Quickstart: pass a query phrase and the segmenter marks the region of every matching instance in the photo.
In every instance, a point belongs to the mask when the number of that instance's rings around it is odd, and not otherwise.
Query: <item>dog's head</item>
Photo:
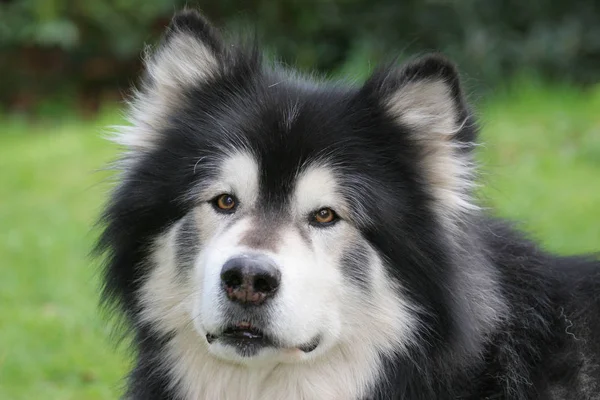
[[[121,179],[105,214],[106,228],[100,244],[109,254],[106,272],[106,295],[119,300],[133,324],[141,331],[194,349],[199,354],[244,364],[272,361],[292,363],[336,353],[338,358],[349,359],[360,353],[371,361],[380,355],[406,351],[421,338],[432,346],[447,339],[456,328],[454,308],[460,296],[457,273],[450,268],[454,256],[450,245],[461,215],[470,210],[469,149],[475,134],[454,67],[440,56],[425,57],[400,68],[381,68],[360,88],[309,80],[289,72],[264,66],[255,47],[224,43],[216,30],[194,11],[178,13],[159,47],[146,60],[147,74],[131,105],[131,126],[121,130],[118,139],[126,148]]]

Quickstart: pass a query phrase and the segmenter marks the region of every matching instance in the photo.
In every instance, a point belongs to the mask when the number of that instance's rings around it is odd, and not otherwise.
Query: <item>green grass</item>
[[[41,123],[36,126],[28,126],[15,121],[1,121],[0,142],[0,399],[116,399],[121,377],[125,370],[124,358],[109,345],[107,323],[98,317],[96,273],[87,257],[93,238],[91,226],[105,196],[107,185],[99,184],[107,175],[95,172],[113,156],[115,149],[100,138],[98,125],[73,121],[56,125]]]
[[[482,140],[484,144],[479,158],[484,166],[482,180],[485,185],[483,195],[498,214],[522,221],[526,229],[548,249],[567,254],[579,252],[600,252],[600,86],[585,92],[570,87],[558,86],[550,88],[522,81],[516,83],[506,92],[497,94],[494,98],[482,105]]]
[[[100,138],[101,127],[117,120],[109,116],[94,122],[70,120],[59,123],[26,124],[17,120],[4,118],[0,124],[0,399],[112,399],[117,397],[121,378],[127,367],[123,349],[117,349],[110,343],[108,323],[99,316],[97,309],[97,277],[94,264],[87,257],[94,238],[91,228],[110,185],[104,182],[108,174],[95,172],[116,154],[116,148]],[[490,184],[481,192],[487,203],[501,215],[519,219],[549,249],[566,253],[600,250],[600,93],[600,89],[585,92],[567,87],[543,87],[529,83],[516,85],[479,106],[484,124],[482,137],[486,144],[481,148],[480,159],[485,168],[484,180]]]

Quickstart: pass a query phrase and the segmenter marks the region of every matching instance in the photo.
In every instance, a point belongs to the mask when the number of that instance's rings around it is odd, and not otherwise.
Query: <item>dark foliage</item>
[[[420,52],[435,50],[446,52],[473,81],[475,87],[489,87],[523,70],[534,71],[545,78],[587,83],[598,81],[600,60],[600,4],[595,0],[568,2],[557,0],[536,0],[525,2],[513,0],[405,0],[353,0],[295,1],[248,0],[190,1],[175,0],[141,1],[8,0],[0,3],[0,73],[3,77],[0,86],[0,103],[18,109],[29,109],[45,96],[63,96],[90,109],[95,109],[104,96],[118,96],[140,72],[140,53],[145,43],[154,43],[175,10],[185,5],[199,8],[215,22],[232,30],[249,29],[256,32],[281,60],[306,70],[315,69],[324,72],[348,71],[360,77],[376,63],[389,56],[410,56]]]

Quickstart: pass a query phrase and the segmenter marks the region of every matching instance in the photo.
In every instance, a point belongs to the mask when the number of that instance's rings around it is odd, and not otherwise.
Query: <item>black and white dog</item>
[[[158,48],[146,60],[146,75],[130,106],[130,126],[121,128],[117,139],[126,149],[120,165],[122,174],[103,216],[104,230],[98,246],[106,257],[104,298],[121,309],[133,331],[137,362],[128,379],[126,399],[292,400],[309,399],[600,399],[600,263],[594,258],[553,256],[543,251],[505,223],[485,215],[472,200],[473,172],[472,154],[477,127],[463,96],[455,67],[439,55],[425,57],[399,68],[391,66],[377,70],[361,87],[316,81],[265,64],[257,47],[225,42],[200,14],[188,10],[177,14]]]

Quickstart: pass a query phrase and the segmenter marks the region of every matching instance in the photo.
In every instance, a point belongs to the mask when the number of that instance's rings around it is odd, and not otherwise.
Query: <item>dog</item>
[[[596,256],[560,256],[547,253],[509,223],[488,215],[473,196],[476,168],[473,158],[478,126],[463,93],[456,66],[439,54],[427,55],[400,66],[391,63],[376,70],[363,84],[355,86],[310,78],[264,61],[258,46],[251,41],[224,41],[220,33],[198,12],[189,9],[176,13],[157,48],[145,57],[145,74],[129,105],[129,126],[119,128],[115,140],[124,147],[118,180],[101,219],[102,231],[97,245],[105,260],[103,300],[117,309],[130,328],[136,361],[127,379],[124,399],[294,400],[423,399],[600,399],[600,263]]]

